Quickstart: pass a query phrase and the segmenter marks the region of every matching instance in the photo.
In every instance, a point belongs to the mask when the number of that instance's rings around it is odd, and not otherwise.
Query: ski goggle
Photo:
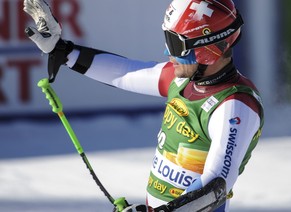
[[[182,64],[188,65],[193,64],[197,64],[196,58],[194,50],[189,50],[189,53],[185,56],[175,57],[176,61]],[[164,55],[169,56],[171,56],[167,48],[166,48],[164,52]]]
[[[234,22],[227,27],[223,29],[213,33],[207,34],[203,36],[198,37],[189,39],[182,35],[176,33],[170,30],[164,30],[166,43],[166,46],[170,54],[170,55],[178,57],[185,56],[189,54],[191,49],[193,49],[213,44],[221,41],[224,40],[234,34],[243,24],[244,23],[242,18],[240,14],[238,13],[237,12],[237,17]]]

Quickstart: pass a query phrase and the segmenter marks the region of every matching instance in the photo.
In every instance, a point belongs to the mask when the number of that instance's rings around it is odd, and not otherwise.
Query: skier
[[[232,195],[232,189],[239,175],[243,172],[260,137],[264,120],[262,102],[258,91],[250,80],[245,77],[236,69],[232,57],[232,49],[239,40],[243,21],[232,0],[173,0],[166,10],[162,27],[165,34],[166,49],[165,54],[169,56],[169,61],[160,63],[136,61],[112,53],[75,44],[71,41],[64,40],[61,36],[62,30],[46,2],[42,0],[24,0],[24,9],[34,20],[37,27],[26,27],[26,35],[45,53],[49,53],[48,66],[50,83],[54,81],[60,66],[64,65],[77,72],[100,82],[122,89],[143,94],[167,97],[166,107],[160,130],[157,137],[157,146],[150,173],[147,189],[147,204],[132,204],[122,211],[150,211],[179,197],[189,197],[190,193],[201,191],[207,196],[209,184],[214,179],[223,178],[226,184],[227,199],[210,210],[221,211],[229,211],[229,200]],[[182,211],[193,211],[198,204],[194,199],[192,203],[187,202],[178,209]]]

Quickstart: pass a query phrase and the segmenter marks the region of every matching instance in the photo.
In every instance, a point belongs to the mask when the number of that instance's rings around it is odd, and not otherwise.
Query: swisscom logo
[[[237,117],[230,119],[229,122],[231,125],[239,125],[241,123],[241,119],[238,117]]]

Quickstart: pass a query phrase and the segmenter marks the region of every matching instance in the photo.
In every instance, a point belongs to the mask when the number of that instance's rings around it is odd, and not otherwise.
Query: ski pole
[[[89,162],[88,158],[84,152],[82,147],[72,128],[65,115],[63,112],[63,107],[61,102],[59,98],[56,94],[52,87],[50,86],[49,81],[46,77],[38,82],[38,87],[42,88],[42,92],[46,94],[46,97],[49,101],[49,103],[52,107],[52,112],[57,113],[72,141],[77,151],[82,158],[94,180],[101,190],[112,204],[116,207],[118,211],[122,211],[124,208],[128,206],[128,204],[125,199],[124,197],[119,198],[115,200],[108,192],[102,184],[98,178]]]

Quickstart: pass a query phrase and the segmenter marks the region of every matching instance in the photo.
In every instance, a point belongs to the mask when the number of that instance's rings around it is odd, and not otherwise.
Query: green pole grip
[[[42,92],[45,93],[46,97],[49,101],[49,103],[52,107],[52,111],[56,113],[62,112],[63,108],[62,104],[60,100],[53,89],[52,88],[49,83],[49,80],[46,78],[39,80],[38,84],[38,87],[42,88]]]
[[[119,197],[121,198],[116,199],[114,202],[115,207],[117,208],[118,212],[122,212],[122,210],[126,208],[128,206],[129,206],[127,202],[124,197]]]
[[[61,120],[71,139],[75,147],[79,154],[81,154],[84,152],[75,134],[64,113],[62,112],[63,108],[62,104],[59,98],[53,89],[50,85],[49,80],[47,78],[40,80],[37,85],[39,86],[38,87],[42,88],[42,92],[45,93],[46,97],[49,101],[49,103],[52,107],[52,111],[58,114],[58,115]]]

